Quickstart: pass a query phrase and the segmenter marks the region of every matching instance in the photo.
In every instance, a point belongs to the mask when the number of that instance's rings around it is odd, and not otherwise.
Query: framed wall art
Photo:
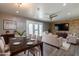
[[[15,30],[16,28],[16,21],[8,20],[3,20],[3,29],[8,30]]]

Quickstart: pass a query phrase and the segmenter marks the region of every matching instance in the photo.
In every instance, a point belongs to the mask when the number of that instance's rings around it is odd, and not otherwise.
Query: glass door
[[[27,29],[26,27],[27,33],[28,34],[32,34],[41,36],[43,31],[43,24],[34,22],[29,22],[28,20],[27,25]]]
[[[43,30],[43,25],[41,24],[39,24],[39,36],[42,36]]]
[[[39,29],[38,24],[34,24],[34,34],[37,35],[39,34]]]
[[[29,34],[33,34],[33,24],[29,24],[29,28],[28,26],[29,30]]]

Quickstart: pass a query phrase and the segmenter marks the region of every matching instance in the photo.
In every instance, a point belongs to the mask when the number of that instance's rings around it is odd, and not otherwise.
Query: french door
[[[32,34],[41,36],[43,31],[43,25],[42,24],[34,23],[29,23],[28,26],[28,34]]]

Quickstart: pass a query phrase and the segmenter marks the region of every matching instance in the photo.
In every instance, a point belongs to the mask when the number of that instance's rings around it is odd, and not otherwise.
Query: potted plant
[[[21,38],[23,36],[26,31],[24,30],[25,31],[20,31],[16,30],[15,33],[19,35]]]

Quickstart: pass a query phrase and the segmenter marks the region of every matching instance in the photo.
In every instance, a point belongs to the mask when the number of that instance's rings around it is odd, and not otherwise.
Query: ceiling
[[[15,3],[0,3],[0,12],[9,13],[10,14],[22,16],[32,18],[43,21],[50,22],[51,20],[49,17],[49,15],[54,14],[58,15],[57,16],[53,18],[52,17],[52,21],[62,20],[66,20],[74,18],[79,18],[79,3],[65,3],[67,4],[63,3],[28,3],[30,4],[26,3],[22,3],[22,6],[21,7],[17,7],[17,4]],[[18,11],[20,12],[17,12]]]

